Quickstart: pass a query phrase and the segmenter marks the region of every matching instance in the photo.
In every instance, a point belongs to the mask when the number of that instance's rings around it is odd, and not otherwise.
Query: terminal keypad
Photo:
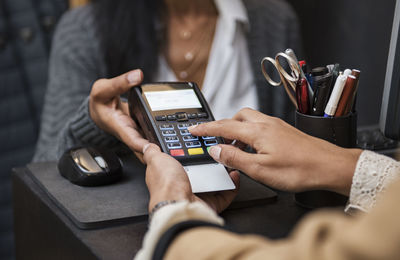
[[[164,143],[169,150],[170,155],[177,157],[182,156],[190,156],[207,155],[209,147],[219,144],[217,138],[213,136],[207,136],[201,137],[193,136],[187,129],[188,127],[206,122],[208,117],[207,113],[197,113],[187,114],[177,113],[172,115],[164,115],[155,117],[158,128],[163,138]],[[203,121],[199,122],[197,121],[201,118]]]

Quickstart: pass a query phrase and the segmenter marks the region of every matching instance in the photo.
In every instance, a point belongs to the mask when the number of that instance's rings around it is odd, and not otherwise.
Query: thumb
[[[160,149],[157,145],[152,143],[147,143],[149,144],[144,145],[143,150],[143,155],[144,153],[143,159],[146,164],[150,164],[151,160],[155,158],[157,154],[162,153]]]
[[[227,145],[219,144],[221,145],[212,146],[209,151],[210,156],[215,160],[230,168],[237,169],[242,171],[246,173],[251,173],[255,171],[258,164],[258,154],[251,154],[243,151],[238,148],[231,145]]]
[[[99,100],[108,101],[108,100],[127,92],[132,86],[135,86],[141,83],[143,79],[143,72],[139,69],[137,69],[126,73],[116,77],[109,79],[100,79],[96,81],[92,89],[92,93],[91,95],[94,99]]]

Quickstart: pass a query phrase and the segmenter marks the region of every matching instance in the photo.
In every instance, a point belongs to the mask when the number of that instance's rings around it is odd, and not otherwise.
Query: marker
[[[316,91],[316,83],[315,81],[316,77],[325,75],[329,73],[329,72],[328,68],[324,67],[317,67],[312,69],[310,75],[312,87],[313,90]]]
[[[346,83],[343,90],[342,95],[338,104],[337,109],[334,116],[336,117],[340,117],[341,116],[346,115],[345,111],[353,96],[356,86],[357,80],[355,76],[351,75],[349,75],[346,81]]]
[[[302,79],[299,79],[296,85],[296,98],[298,106],[298,111],[303,114],[309,114],[310,107],[309,100],[307,85],[307,80],[304,78],[300,78]]]
[[[340,74],[337,79],[334,86],[332,93],[330,97],[327,105],[325,109],[325,113],[324,117],[333,117],[336,111],[338,103],[341,97],[343,90],[344,87],[346,83],[347,78],[344,74]]]
[[[345,114],[348,114],[351,110],[355,111],[356,99],[356,95],[358,90],[360,74],[361,74],[361,71],[356,69],[353,69],[352,71],[352,75],[356,77],[356,86],[354,91],[353,96],[347,107],[346,106]]]
[[[318,116],[323,116],[324,114],[324,110],[328,102],[330,91],[330,87],[332,78],[332,74],[328,73],[326,75],[314,77],[315,92],[311,111],[311,115]],[[327,71],[328,71],[327,68],[323,68]]]
[[[350,69],[346,69],[343,73],[344,76],[349,77],[347,76],[351,75],[352,71]]]

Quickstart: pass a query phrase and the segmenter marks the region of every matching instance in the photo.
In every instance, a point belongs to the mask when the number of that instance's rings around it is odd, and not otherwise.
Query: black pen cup
[[[355,112],[345,116],[328,118],[317,116],[306,115],[296,111],[295,120],[295,124],[296,128],[309,135],[326,140],[336,145],[346,148],[352,148],[356,147],[357,133],[357,113]],[[307,208],[331,207],[344,206],[348,199],[347,197],[337,193],[328,191],[316,190],[314,191],[309,191],[297,193],[295,195],[295,201],[300,205]]]

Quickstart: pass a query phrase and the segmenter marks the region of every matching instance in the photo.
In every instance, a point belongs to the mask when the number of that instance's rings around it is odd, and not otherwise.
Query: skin
[[[214,32],[216,26],[218,15],[217,9],[213,0],[194,0],[188,1],[168,0],[164,0],[167,10],[166,14],[167,38],[164,49],[166,59],[170,67],[175,73],[177,78],[182,81],[189,81],[196,82],[200,88],[202,87],[208,61],[209,54],[212,45]],[[189,38],[183,40],[181,34],[184,31],[193,33]],[[190,53],[194,54],[192,62],[185,59],[185,53]],[[180,78],[180,71],[186,71],[189,75],[185,78]]]
[[[349,195],[353,176],[357,162],[362,150],[358,149],[347,149],[336,146],[324,140],[307,135],[281,120],[251,109],[247,108],[237,113],[233,119],[216,121],[194,127],[188,129],[193,135],[202,136],[221,136],[228,139],[238,140],[252,147],[257,153],[247,153],[232,145],[220,145],[210,148],[210,155],[217,161],[229,167],[243,171],[255,180],[277,189],[295,192],[317,189],[334,191],[345,195]]]
[[[125,143],[129,148],[135,152],[141,152],[144,146],[150,142],[143,138],[138,127],[129,114],[129,108],[127,103],[121,101],[120,95],[127,92],[131,88],[140,84],[143,79],[143,74],[141,70],[134,70],[114,78],[97,80],[92,87],[89,100],[89,112],[92,119],[98,127],[115,136],[121,141]]]

